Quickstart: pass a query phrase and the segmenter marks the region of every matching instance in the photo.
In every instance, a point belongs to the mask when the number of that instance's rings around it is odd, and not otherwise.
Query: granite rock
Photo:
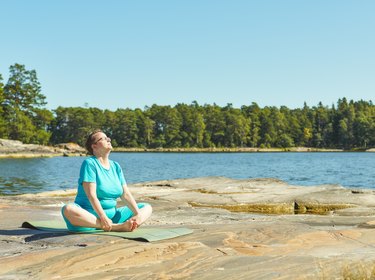
[[[146,243],[107,236],[82,235],[76,234],[63,235],[19,228],[24,220],[61,219],[60,210],[62,203],[74,200],[75,190],[49,192],[38,194],[0,197],[0,278],[11,279],[76,279],[80,278],[101,279],[372,279],[375,269],[375,233],[371,221],[375,220],[375,192],[371,190],[353,190],[334,185],[326,185],[310,187],[294,186],[272,178],[237,180],[221,177],[185,179],[134,184],[129,186],[137,200],[151,203],[154,210],[152,217],[144,226],[174,227],[179,226],[189,227],[194,230],[193,234],[153,243]]]

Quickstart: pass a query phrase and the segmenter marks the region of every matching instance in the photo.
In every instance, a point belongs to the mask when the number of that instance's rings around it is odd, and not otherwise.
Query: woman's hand
[[[131,231],[133,231],[138,228],[139,225],[134,217],[131,219]]]
[[[131,218],[132,225],[131,230],[132,231],[138,228],[140,224],[141,218],[140,219],[140,214],[136,215]]]
[[[110,220],[107,216],[103,215],[105,216],[100,217],[101,225],[103,230],[106,231],[111,231],[112,227],[112,220]]]

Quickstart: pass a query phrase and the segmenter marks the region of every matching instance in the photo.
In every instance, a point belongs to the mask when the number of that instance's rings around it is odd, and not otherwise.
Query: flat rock
[[[60,210],[62,203],[74,200],[75,190],[48,192],[38,194],[0,197],[0,278],[11,279],[73,279],[77,278],[104,279],[259,279],[369,279],[374,269],[375,253],[375,226],[370,222],[375,220],[375,194],[373,190],[352,190],[336,185],[326,185],[310,187],[293,186],[272,178],[237,180],[220,177],[211,177],[140,183],[129,186],[137,200],[151,203],[154,210],[153,216],[146,224],[160,227],[179,226],[189,227],[194,230],[193,234],[154,243],[146,243],[107,236],[79,235],[64,235],[19,228],[24,220],[61,219]]]
[[[0,139],[0,158],[11,157],[39,157],[58,156],[63,155],[67,156],[72,155],[85,155],[85,149],[74,143],[65,143],[59,144],[55,146],[49,146],[34,144],[25,144],[18,140]]]

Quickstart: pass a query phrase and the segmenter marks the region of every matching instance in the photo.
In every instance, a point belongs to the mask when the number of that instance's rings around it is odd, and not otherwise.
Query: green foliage
[[[181,147],[181,138],[180,134],[182,123],[182,118],[177,109],[170,106],[159,106],[155,104],[150,108],[146,108],[146,114],[148,114],[150,119],[152,119],[154,123],[153,132],[154,136],[153,140],[150,144],[150,147],[154,148],[163,147]]]
[[[224,115],[221,108],[215,104],[212,105],[205,105],[203,109],[204,115],[204,121],[206,125],[206,133],[203,135],[207,138],[203,141],[206,143],[205,147],[225,147],[225,130],[226,124]]]
[[[4,87],[2,75],[0,73],[0,104],[3,106],[0,106],[0,138],[7,138],[6,131],[6,122],[3,109],[4,108],[3,103],[4,105]]]
[[[97,128],[103,128],[104,132],[105,117],[103,111],[99,109],[95,108],[69,107],[71,108],[58,107],[54,112],[55,113],[55,117],[50,126],[49,131],[52,133],[51,140],[52,143],[63,143],[72,142],[77,143],[83,146],[90,131],[92,131]]]
[[[152,120],[149,116],[147,112],[144,112],[139,109],[135,109],[136,119],[136,123],[138,130],[138,145],[141,147],[147,147],[151,146],[151,143],[153,143],[154,135],[154,129],[155,121]]]
[[[115,121],[113,124],[113,132],[112,137],[116,139],[118,145],[124,147],[138,147],[138,141],[137,143],[138,136],[137,117],[135,112],[129,109],[118,109],[115,113]]]
[[[301,108],[291,110],[285,106],[260,108],[255,102],[235,109],[230,103],[223,107],[206,104],[201,106],[194,100],[190,105],[181,103],[173,107],[169,106],[152,105],[143,109],[118,109],[114,112],[109,110],[101,110],[97,108],[67,107],[59,107],[52,112],[44,108],[46,103],[35,70],[27,71],[24,65],[16,64],[10,67],[10,76],[8,82],[4,85],[0,74],[0,138],[6,138],[20,140],[26,143],[53,144],[68,142],[73,142],[83,145],[89,132],[99,127],[112,138],[113,146],[128,147],[160,148],[181,147],[189,148],[214,147],[265,147],[286,148],[296,146],[302,146],[316,148],[330,148],[361,149],[375,147],[375,107],[371,101],[348,101],[344,98],[338,100],[337,106],[327,107],[320,103],[315,107],[310,107],[306,104]]]
[[[242,106],[241,109],[242,114],[247,118],[249,127],[249,134],[247,138],[248,139],[247,144],[247,146],[252,147],[259,147],[261,138],[260,133],[260,125],[261,127],[260,118],[260,114],[261,108],[254,102],[249,106]]]
[[[0,113],[1,117],[0,126],[0,134],[2,138],[6,138],[20,140],[26,143],[30,143],[47,144],[49,140],[50,135],[47,128],[53,117],[51,112],[43,108],[46,104],[45,97],[41,92],[41,87],[35,70],[26,70],[25,65],[15,64],[9,67],[10,73],[9,78],[5,86],[0,82],[0,98],[1,106]]]
[[[33,114],[35,108],[39,108],[46,105],[45,96],[41,92],[41,87],[35,70],[26,70],[25,65],[16,64],[9,67],[10,71],[10,76],[8,81],[4,88],[5,104],[11,107],[19,109],[20,111],[27,112],[28,116]]]
[[[181,146],[186,148],[193,147],[203,147],[203,139],[204,135],[205,125],[202,113],[198,110],[199,106],[196,102],[190,105],[182,104],[177,104],[176,108],[181,117],[182,121],[181,128]]]

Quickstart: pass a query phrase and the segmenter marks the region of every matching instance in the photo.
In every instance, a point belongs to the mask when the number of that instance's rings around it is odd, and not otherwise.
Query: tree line
[[[375,107],[372,101],[348,101],[345,97],[340,99],[329,107],[320,103],[316,106],[310,107],[306,104],[301,108],[291,109],[285,106],[278,107],[272,106],[259,107],[255,102],[235,109],[230,103],[222,107],[215,104],[199,105],[195,100],[190,104],[180,103],[174,106],[153,105],[142,109],[134,109],[124,108],[113,111],[82,107],[59,107],[51,111],[46,109],[46,98],[41,92],[41,87],[35,70],[27,70],[24,65],[17,64],[10,66],[9,80],[5,84],[0,74],[0,138],[19,140],[25,143],[52,145],[60,143],[73,142],[83,145],[88,133],[96,128],[100,128],[112,138],[113,146],[124,147],[163,148],[173,148],[252,147],[268,148],[273,147],[284,148],[298,146],[321,148],[356,149],[364,149],[375,146]]]

